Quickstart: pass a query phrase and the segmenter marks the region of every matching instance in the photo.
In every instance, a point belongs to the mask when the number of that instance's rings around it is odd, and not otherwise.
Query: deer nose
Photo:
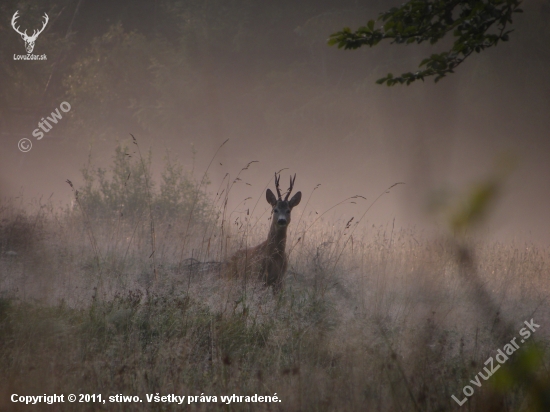
[[[281,219],[278,219],[277,223],[280,225],[285,225],[287,224],[287,220],[283,218],[279,218]]]

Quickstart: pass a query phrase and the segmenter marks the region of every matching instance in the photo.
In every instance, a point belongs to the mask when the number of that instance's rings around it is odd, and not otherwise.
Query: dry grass
[[[340,411],[538,410],[528,388],[514,381],[507,387],[494,375],[461,408],[450,397],[462,398],[462,388],[482,369],[484,360],[516,336],[524,321],[533,318],[541,327],[529,341],[547,352],[550,334],[550,312],[548,303],[550,252],[526,245],[487,244],[470,240],[468,250],[476,252],[472,262],[497,311],[483,314],[473,289],[462,281],[456,246],[448,239],[422,239],[415,231],[395,230],[390,233],[373,226],[361,234],[355,231],[351,241],[349,223],[328,225],[321,220],[312,226],[307,219],[294,219],[290,263],[284,290],[278,297],[255,282],[230,282],[219,277],[219,265],[232,251],[264,239],[268,226],[220,213],[223,223],[155,220],[155,269],[151,259],[150,223],[145,215],[87,221],[79,210],[56,211],[46,205],[26,214],[17,206],[5,202],[0,209],[0,410],[53,410],[43,404],[27,406],[10,402],[11,393],[30,395],[75,393],[140,395],[144,403],[108,404],[102,407],[109,410],[180,410],[180,405],[145,402],[145,394],[218,395],[218,403],[195,403],[188,407],[196,410],[228,409],[229,410]],[[278,395],[282,403],[222,405],[220,395]],[[536,376],[548,383],[548,354],[536,359]],[[98,404],[56,404],[55,410],[99,410]],[[517,334],[503,337],[495,332],[499,323],[511,324]],[[91,248],[90,232],[98,248]]]

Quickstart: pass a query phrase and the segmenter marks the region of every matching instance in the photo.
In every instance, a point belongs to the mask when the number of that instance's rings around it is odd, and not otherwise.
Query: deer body
[[[285,250],[286,244],[287,229],[290,222],[291,210],[301,201],[301,192],[297,192],[289,201],[288,198],[292,190],[295,178],[291,180],[290,187],[284,200],[282,200],[279,187],[279,178],[276,176],[275,180],[278,197],[277,199],[273,193],[269,188],[266,192],[266,198],[272,207],[272,220],[267,239],[263,242],[255,247],[239,250],[233,255],[229,262],[230,275],[233,277],[242,277],[243,275],[247,278],[256,277],[268,286],[272,286],[276,292],[280,290],[287,267],[288,263]]]

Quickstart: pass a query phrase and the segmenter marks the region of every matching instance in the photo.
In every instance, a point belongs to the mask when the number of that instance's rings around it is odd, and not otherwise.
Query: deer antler
[[[19,28],[20,27],[16,27],[16,20],[18,19],[19,15],[19,11],[16,11],[16,12],[13,16],[11,21],[13,29],[19,34],[28,40],[36,40],[36,39],[40,33],[44,30],[49,20],[47,13],[44,13],[44,16],[43,16],[45,20],[41,29],[39,30],[34,29],[32,36],[28,36],[27,34],[27,30],[24,31],[26,32],[21,32]]]
[[[290,186],[286,195],[285,200],[286,201],[287,201],[292,191],[294,184],[296,176],[296,173],[293,178],[291,175],[290,180]]]
[[[278,199],[281,200],[281,194],[279,184],[280,176],[281,175],[277,176],[277,173],[275,173],[275,182],[276,190],[278,195]]]
[[[39,30],[34,30],[33,35],[30,37],[35,39],[45,28],[49,20],[49,18],[47,14],[45,12],[44,15],[45,20],[43,23],[43,27]]]
[[[19,16],[18,15],[19,11],[16,11],[12,18],[12,19],[11,23],[13,28],[16,32],[22,36],[27,36],[26,31],[26,29],[24,33],[19,30],[19,27],[16,27],[16,21]]]

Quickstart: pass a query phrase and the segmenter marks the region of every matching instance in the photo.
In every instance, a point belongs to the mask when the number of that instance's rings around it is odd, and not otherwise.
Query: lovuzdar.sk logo
[[[35,44],[37,37],[42,33],[46,26],[49,20],[48,14],[44,13],[44,20],[42,28],[38,30],[36,29],[34,30],[32,35],[28,35],[26,29],[23,33],[17,25],[16,27],[16,21],[19,16],[19,11],[16,11],[13,16],[11,22],[13,29],[21,36],[25,43],[25,46],[27,53],[26,55],[18,55],[14,54],[14,60],[47,60],[46,54],[39,55],[32,54]]]

